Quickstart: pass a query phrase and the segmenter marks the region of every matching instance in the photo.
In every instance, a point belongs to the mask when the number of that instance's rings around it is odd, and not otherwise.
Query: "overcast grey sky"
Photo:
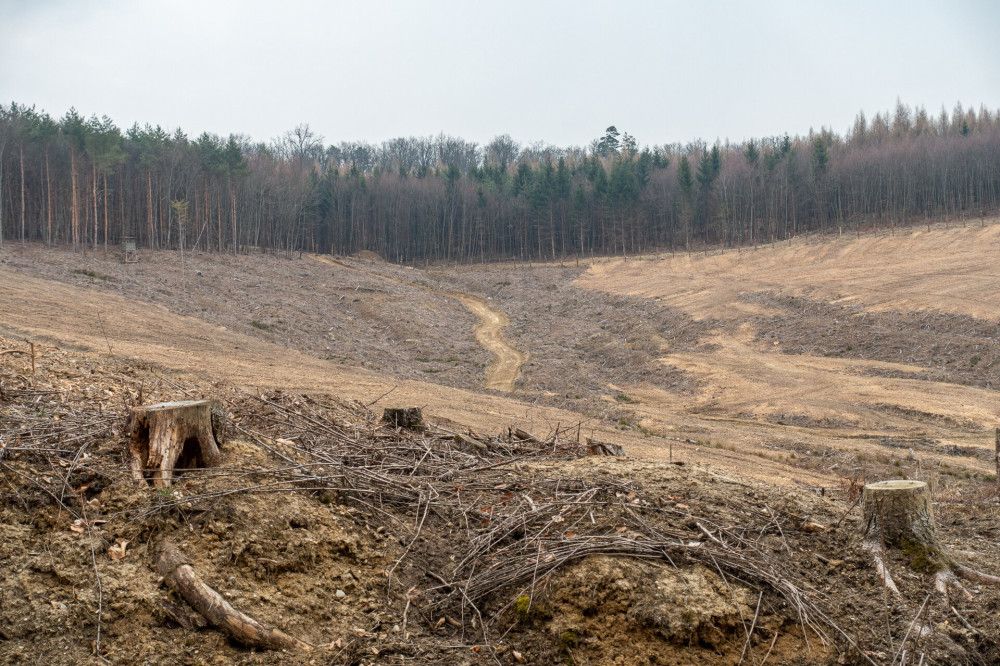
[[[956,104],[1000,108],[1000,3],[994,0],[800,1],[575,1],[381,0],[260,2],[255,0],[0,0],[0,100],[29,104],[61,117],[72,105],[85,115],[108,115],[124,128],[136,122],[183,128],[189,135],[243,133],[265,141],[305,121],[329,142],[447,133],[482,143],[504,132],[525,143],[540,140],[560,146],[585,145],[612,123],[644,144],[799,134],[824,125],[842,133],[860,109],[869,115],[893,108],[898,97],[911,106],[924,105],[932,114]]]

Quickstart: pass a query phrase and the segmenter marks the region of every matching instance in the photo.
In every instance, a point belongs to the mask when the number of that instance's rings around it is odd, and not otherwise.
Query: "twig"
[[[742,664],[754,630],[755,628],[759,613],[763,592],[760,591],[754,617],[752,621],[751,626],[745,641],[738,664]],[[751,657],[753,660],[753,655],[751,650]]]
[[[895,664],[897,659],[901,653],[904,653],[904,647],[915,624],[922,614],[928,600],[932,597],[929,593],[925,598],[919,609],[910,624],[901,642],[899,647],[891,660],[890,664]],[[904,666],[902,660],[900,660],[900,666]]]
[[[96,556],[96,551],[94,543],[92,526],[86,512],[86,506],[81,495],[80,499],[83,522],[87,529],[98,595],[98,603],[96,629],[96,636],[94,646],[94,653],[100,658],[105,661],[101,653],[101,637],[103,606],[103,587]]]

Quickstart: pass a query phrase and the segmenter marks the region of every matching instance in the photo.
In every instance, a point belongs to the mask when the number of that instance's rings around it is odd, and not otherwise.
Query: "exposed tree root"
[[[884,561],[884,555],[885,551],[879,543],[873,540],[865,540],[861,546],[869,554],[876,572],[883,582],[884,586],[898,596],[900,593],[887,568]]]
[[[158,573],[163,576],[169,586],[209,622],[239,643],[249,646],[267,649],[295,649],[307,651],[312,650],[312,646],[277,629],[259,622],[232,607],[218,592],[200,580],[180,550],[169,541],[162,541],[157,549],[156,566]]]

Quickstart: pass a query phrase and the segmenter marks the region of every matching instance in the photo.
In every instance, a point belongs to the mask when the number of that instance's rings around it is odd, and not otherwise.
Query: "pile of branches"
[[[605,478],[571,478],[545,471],[552,461],[577,459],[587,452],[572,430],[538,436],[513,428],[502,434],[488,436],[431,425],[424,429],[404,429],[385,423],[364,404],[323,397],[274,392],[256,395],[238,394],[226,402],[232,430],[269,452],[267,466],[201,470],[198,475],[229,478],[211,489],[152,495],[129,516],[137,519],[184,506],[198,507],[222,495],[242,493],[326,492],[384,522],[404,547],[389,574],[388,589],[403,603],[404,634],[408,614],[418,614],[430,625],[458,616],[462,630],[478,632],[487,648],[513,614],[505,612],[521,597],[536,598],[559,569],[591,555],[614,555],[659,560],[675,565],[701,563],[727,579],[749,584],[784,601],[804,626],[826,641],[858,647],[817,605],[824,597],[804,585],[778,558],[758,547],[761,533],[781,530],[780,523],[726,526],[646,495],[638,483]],[[39,388],[27,379],[6,374],[0,399],[0,468],[67,509],[89,527],[79,479],[103,483],[127,478],[123,455],[93,452],[96,443],[120,440],[132,395],[104,406],[54,388]],[[67,499],[75,494],[81,501],[76,514]],[[448,539],[420,538],[448,532]],[[420,570],[423,584],[411,573]]]
[[[585,455],[585,448],[571,437],[560,437],[558,432],[543,438],[513,428],[501,436],[489,437],[434,428],[427,432],[395,428],[383,422],[363,404],[277,393],[247,397],[230,404],[235,428],[284,460],[297,477],[281,480],[303,488],[336,490],[344,501],[358,503],[391,522],[406,549],[389,573],[389,585],[405,602],[404,620],[412,607],[430,623],[460,616],[463,632],[468,621],[486,645],[516,599],[539,594],[557,570],[591,555],[617,555],[665,561],[675,566],[699,562],[729,580],[738,580],[775,594],[787,604],[802,625],[826,642],[858,646],[814,601],[822,596],[797,581],[797,577],[772,554],[759,547],[761,532],[782,530],[773,514],[769,524],[727,527],[645,495],[638,483],[576,478],[534,478],[527,468],[559,458],[569,459]],[[420,587],[413,578],[404,582],[400,567],[410,557],[434,584]],[[452,535],[447,541],[420,538],[446,525]]]
[[[92,455],[95,443],[105,441],[118,433],[123,422],[124,405],[112,404],[107,410],[100,401],[83,401],[75,393],[29,374],[9,371],[0,372],[0,468],[5,474],[21,480],[24,491],[14,493],[21,503],[29,502],[26,488],[46,496],[58,503],[74,517],[79,518],[76,496],[82,485],[99,486],[111,478],[121,476],[121,466],[106,457]]]

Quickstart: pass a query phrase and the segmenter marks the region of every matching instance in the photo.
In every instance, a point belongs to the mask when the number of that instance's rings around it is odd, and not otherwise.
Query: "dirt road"
[[[308,255],[313,259],[324,263],[365,273],[373,277],[456,299],[468,310],[481,320],[474,332],[475,338],[480,345],[493,354],[495,358],[486,369],[484,387],[488,389],[511,393],[522,367],[528,355],[513,346],[504,338],[502,330],[509,324],[506,315],[492,308],[482,299],[471,295],[448,291],[438,291],[426,286],[380,274],[336,259],[329,255]]]

